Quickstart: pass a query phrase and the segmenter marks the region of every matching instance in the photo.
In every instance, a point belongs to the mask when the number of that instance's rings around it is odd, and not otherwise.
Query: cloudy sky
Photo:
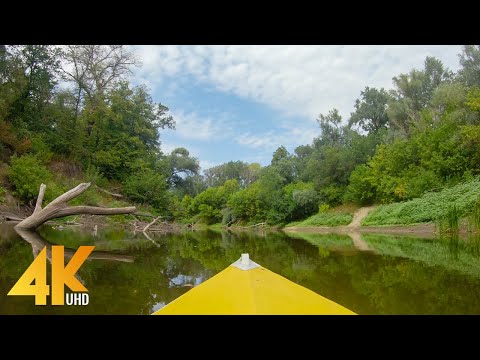
[[[336,107],[345,120],[354,109],[354,102],[365,86],[392,89],[392,77],[415,68],[422,69],[425,56],[435,56],[453,71],[459,70],[458,55],[461,51],[461,46],[379,46],[264,46],[203,46],[134,46],[143,65],[134,72],[134,84],[147,84],[154,100],[168,106],[176,122],[176,130],[163,130],[161,134],[162,150],[167,153],[176,147],[186,147],[194,157],[199,158],[202,170],[231,160],[238,160],[268,164],[275,149],[283,144],[291,153],[297,145],[312,143],[312,139],[320,134],[316,119],[320,113],[325,113]]]

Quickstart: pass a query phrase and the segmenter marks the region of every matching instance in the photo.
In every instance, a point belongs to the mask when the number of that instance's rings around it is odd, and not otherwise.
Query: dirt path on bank
[[[357,232],[362,233],[379,233],[388,234],[409,235],[419,236],[427,238],[433,238],[436,236],[435,231],[435,224],[431,223],[413,225],[371,226],[361,226],[361,221],[367,216],[369,212],[376,207],[372,206],[370,207],[362,207],[355,212],[351,223],[347,225],[331,227],[327,226],[309,226],[305,227],[297,226],[283,228],[282,231],[287,232],[325,233],[338,233],[349,234]],[[365,247],[365,245],[359,243],[359,247]],[[360,237],[356,237],[357,240]]]
[[[372,206],[370,207],[363,207],[359,209],[354,213],[353,218],[351,223],[346,226],[349,228],[356,228],[361,226],[361,221],[367,216],[369,212],[375,208],[376,207]]]

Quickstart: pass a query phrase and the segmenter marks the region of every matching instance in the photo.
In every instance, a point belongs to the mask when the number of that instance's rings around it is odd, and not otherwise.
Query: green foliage
[[[163,175],[156,173],[152,170],[147,168],[141,172],[133,174],[126,179],[123,190],[126,196],[130,199],[137,202],[149,204],[160,210],[166,209],[168,197],[167,192],[167,182]]]
[[[6,190],[4,187],[0,186],[0,204],[3,204],[5,202],[5,198]]]
[[[431,57],[427,57],[424,63],[424,70],[413,69],[407,74],[401,74],[393,78],[395,89],[390,92],[391,97],[388,103],[387,114],[389,118],[389,126],[396,131],[400,137],[409,138],[420,118],[421,113],[429,103],[432,97],[434,90],[443,82],[449,81],[452,76],[451,72],[445,68],[440,60]]]
[[[448,233],[452,236],[458,236],[459,230],[459,225],[460,219],[462,215],[458,208],[454,205],[449,207],[444,215],[438,219],[440,227],[440,233]]]
[[[389,97],[388,93],[382,88],[379,90],[367,87],[361,93],[362,100],[357,99],[355,103],[355,112],[352,113],[349,121],[349,125],[358,124],[364,131],[376,133],[387,126],[388,122],[388,117],[386,111],[386,107]]]
[[[455,207],[455,213],[460,214],[457,216],[465,216],[471,212],[480,199],[480,176],[471,181],[459,184],[453,187],[444,189],[439,192],[433,192],[427,193],[421,197],[409,201],[379,206],[368,214],[368,216],[363,220],[362,225],[394,225],[399,224],[404,225],[429,222],[439,220],[443,218],[452,218],[452,216],[448,215],[452,208]]]
[[[189,207],[189,213],[192,215],[198,215],[199,220],[207,224],[220,223],[223,218],[222,211],[227,205],[227,201],[232,194],[239,190],[239,185],[237,180],[227,180],[222,186],[209,188],[196,196]]]
[[[222,218],[222,224],[225,225],[231,225],[235,220],[236,222],[236,217],[232,209],[228,208],[224,208],[221,212],[223,217]]]
[[[308,218],[300,222],[292,223],[286,226],[300,226],[298,227],[307,226],[332,226],[347,225],[351,222],[353,218],[352,214],[346,213],[326,212],[322,212],[324,213],[319,213]]]
[[[471,125],[461,125],[451,120],[445,120],[439,124],[416,134],[409,140],[397,140],[389,145],[383,144],[378,146],[375,154],[367,164],[356,169],[350,177],[349,192],[346,198],[361,203],[370,203],[374,201],[385,203],[410,199],[421,196],[424,192],[435,190],[448,183],[453,185],[464,179],[467,174],[478,174],[480,170],[478,166],[480,159],[480,127]]]
[[[318,211],[318,196],[313,187],[313,183],[307,183],[299,182],[289,184],[283,188],[283,190],[285,201],[288,205],[288,212],[285,217],[285,221],[292,221],[304,218]]]
[[[256,223],[265,221],[266,217],[266,206],[259,197],[260,191],[260,183],[256,182],[245,189],[242,189],[232,194],[228,200],[227,205],[231,210],[236,219],[246,222],[252,222]]]
[[[317,212],[322,213],[326,213],[330,208],[331,207],[327,204],[323,204],[319,206],[319,211]]]
[[[460,54],[460,63],[462,67],[459,73],[461,78],[466,85],[471,86],[475,86],[480,87],[480,70],[479,72],[480,64],[480,45],[465,45],[463,48],[462,54]]]
[[[235,179],[239,182],[240,187],[244,188],[246,187],[257,179],[261,168],[260,164],[254,163],[249,164],[241,161],[229,161],[229,162],[210,168],[204,171],[204,181],[208,187],[218,186],[222,185],[225,181]]]
[[[480,232],[480,200],[474,207],[469,216],[468,222],[469,224],[469,228],[470,232]]]
[[[354,169],[350,176],[350,183],[348,186],[348,190],[344,198],[345,201],[353,201],[358,203],[362,205],[366,205],[373,202],[376,198],[376,180],[370,168],[366,164],[361,164]]]
[[[53,176],[38,158],[34,155],[27,154],[19,157],[15,156],[11,157],[11,166],[9,170],[9,179],[15,188],[14,194],[25,202],[33,201],[38,195],[40,185],[43,183],[47,185],[47,189],[45,195],[45,200],[49,201],[52,200],[61,193],[53,181]]]
[[[480,112],[480,88],[478,87],[475,87],[471,88],[469,92],[468,92],[466,104],[468,107],[474,111]]]
[[[107,180],[104,178],[99,168],[94,165],[88,165],[84,173],[84,177],[86,182],[89,182],[93,184],[91,185],[97,185],[101,187],[105,186],[107,184]]]
[[[31,148],[32,152],[36,155],[36,158],[44,164],[46,164],[49,162],[53,155],[53,153],[50,149],[50,148],[45,141],[43,136],[40,134],[32,137],[32,144]]]

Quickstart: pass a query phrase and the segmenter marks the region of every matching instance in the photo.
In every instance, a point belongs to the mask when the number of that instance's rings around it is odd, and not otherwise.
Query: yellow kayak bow
[[[240,259],[219,273],[198,286],[193,288],[181,296],[154,313],[153,315],[182,314],[186,315],[199,314],[233,315],[242,314],[285,315],[289,314],[356,315],[352,311],[263,267],[249,259],[249,254],[242,254]]]

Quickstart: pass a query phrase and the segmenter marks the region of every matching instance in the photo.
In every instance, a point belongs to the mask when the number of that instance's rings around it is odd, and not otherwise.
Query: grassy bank
[[[330,210],[329,210],[313,215],[308,218],[304,220],[290,223],[285,226],[290,227],[295,226],[299,227],[318,226],[332,226],[347,225],[351,222],[353,218],[353,214],[358,207],[351,205],[343,205]]]
[[[421,197],[409,201],[384,205],[378,207],[369,213],[367,217],[362,222],[362,226],[387,225],[409,225],[421,223],[425,223],[447,218],[454,207],[461,218],[467,216],[472,212],[476,205],[480,200],[480,176],[471,181],[462,183],[453,187],[437,192],[426,193]]]

